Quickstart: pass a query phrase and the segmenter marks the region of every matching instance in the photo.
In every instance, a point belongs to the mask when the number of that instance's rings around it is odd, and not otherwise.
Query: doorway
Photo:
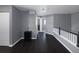
[[[37,32],[45,32],[46,30],[46,18],[44,17],[37,17]]]
[[[44,17],[37,17],[37,36],[38,40],[40,37],[42,40],[46,38],[45,37],[46,33],[45,35],[46,29],[46,18]]]

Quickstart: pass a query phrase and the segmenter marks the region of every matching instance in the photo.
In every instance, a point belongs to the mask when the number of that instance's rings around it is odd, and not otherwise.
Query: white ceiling
[[[36,11],[37,15],[43,16],[44,15],[57,14],[71,14],[79,12],[79,5],[16,5],[15,7],[22,11],[28,11],[29,10]],[[42,9],[43,8],[47,9],[46,10],[46,12],[43,12]]]

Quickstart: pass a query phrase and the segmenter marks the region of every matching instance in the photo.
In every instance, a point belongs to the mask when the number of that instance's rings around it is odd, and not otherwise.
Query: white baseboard
[[[19,39],[11,45],[8,46],[11,47],[12,47],[19,42],[22,38],[22,37]]]
[[[24,39],[24,37],[19,38],[22,39]]]
[[[36,37],[32,37],[32,39],[38,39]]]
[[[8,46],[11,47],[12,47],[16,44],[21,40],[25,38],[23,37],[21,37],[21,38],[16,41],[16,42],[11,45]],[[36,39],[38,38],[32,37],[32,39]]]
[[[38,39],[36,37],[32,37],[32,39]],[[21,37],[21,39],[24,39],[24,37]]]

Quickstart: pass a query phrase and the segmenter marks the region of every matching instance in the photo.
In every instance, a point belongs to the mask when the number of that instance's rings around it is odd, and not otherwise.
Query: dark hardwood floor
[[[17,44],[13,47],[12,48],[8,47],[0,47],[0,53],[69,53],[69,52],[59,41],[58,42],[56,38],[51,35],[47,34],[45,35],[47,36],[40,34],[42,33],[39,33],[38,38],[39,39],[35,39],[30,41],[26,41],[22,40]]]

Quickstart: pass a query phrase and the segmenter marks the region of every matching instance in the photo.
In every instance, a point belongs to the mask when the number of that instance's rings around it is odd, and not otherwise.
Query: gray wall
[[[22,37],[25,30],[26,31],[32,31],[32,37],[35,38],[36,38],[36,15],[34,14],[29,14],[29,12],[22,12]]]
[[[54,26],[59,27],[60,27],[66,30],[71,31],[71,15],[69,14],[55,14],[54,17]]]
[[[46,23],[46,32],[52,33],[53,31],[54,22],[54,18],[53,15],[51,16],[47,16],[46,19],[47,20]]]
[[[13,8],[9,5],[0,5],[0,12],[11,12],[11,8]]]
[[[72,22],[71,20],[72,27],[71,25],[71,30],[76,33],[79,31],[79,13],[75,13],[77,14],[72,14],[71,17]]]
[[[29,18],[28,12],[22,12],[22,38],[24,35],[24,31],[28,31],[28,23],[29,25],[28,20],[28,16]]]
[[[36,36],[36,15],[34,14],[29,14],[29,22],[28,27],[29,25],[29,30],[32,31],[32,37],[35,38],[36,38],[37,34]]]
[[[21,14],[19,10],[14,7],[12,7],[12,39],[11,44],[12,44],[22,37],[21,32],[22,31],[21,28],[22,27],[21,24]]]

